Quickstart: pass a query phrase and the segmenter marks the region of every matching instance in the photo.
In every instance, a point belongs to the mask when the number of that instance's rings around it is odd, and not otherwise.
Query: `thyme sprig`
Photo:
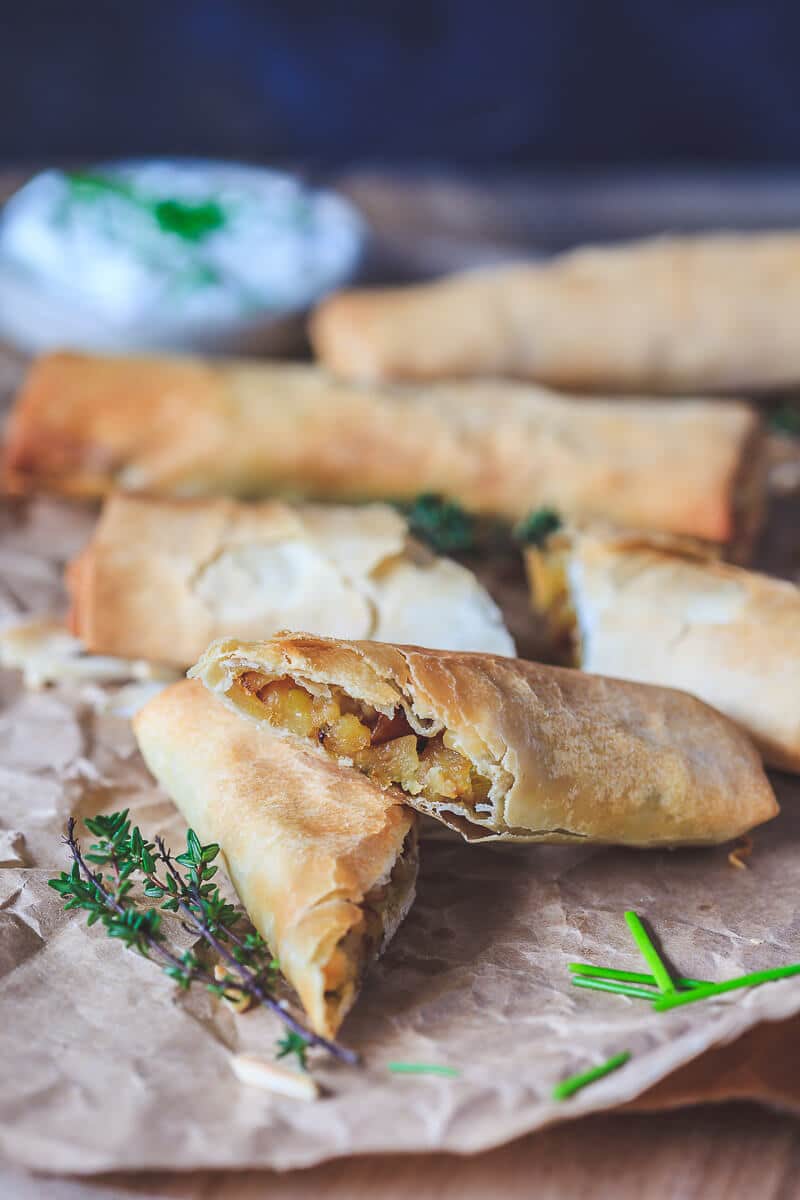
[[[157,959],[165,973],[184,991],[197,982],[216,994],[235,1001],[244,993],[280,1018],[288,1032],[278,1044],[279,1057],[292,1053],[305,1069],[307,1048],[316,1046],[344,1062],[354,1064],[359,1060],[354,1052],[314,1033],[297,1020],[274,994],[280,967],[258,932],[241,930],[246,920],[242,911],[225,900],[213,879],[218,869],[215,861],[221,849],[216,843],[202,845],[193,830],[188,830],[186,851],[174,858],[161,837],[147,842],[137,826],[132,826],[126,811],[85,820],[86,827],[99,839],[85,855],[76,836],[74,818],[69,819],[64,840],[73,860],[71,869],[48,883],[66,901],[65,909],[82,909],[88,912],[87,925],[103,924],[108,934],[145,957]],[[226,974],[219,980],[193,948],[180,954],[171,949],[161,920],[164,912],[175,914],[185,928],[225,964]],[[159,902],[158,907],[142,907],[132,892],[138,881],[144,896]]]
[[[422,493],[409,506],[402,506],[411,531],[438,553],[451,553],[474,549],[476,544],[477,524],[476,518],[456,502],[436,493]]]
[[[525,545],[538,546],[543,545],[550,535],[562,527],[562,519],[556,510],[547,505],[533,511],[516,525],[514,529],[514,536],[517,541]]]
[[[794,437],[800,437],[800,405],[786,401],[774,409],[769,419],[769,427],[773,432]]]

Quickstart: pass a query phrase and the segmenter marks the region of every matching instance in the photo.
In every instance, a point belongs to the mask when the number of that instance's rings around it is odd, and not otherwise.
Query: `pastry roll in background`
[[[686,690],[718,708],[748,732],[770,764],[800,772],[800,589],[793,584],[713,560],[698,547],[640,535],[592,529],[552,534],[544,546],[526,552],[534,608],[548,617],[552,636],[569,661],[587,671]]]
[[[795,318],[800,306],[800,233],[664,237],[603,247],[582,248],[547,261],[474,271],[404,288],[343,291],[323,301],[311,320],[311,339],[320,362],[342,378],[370,382],[498,375],[529,379],[569,389],[675,392],[700,392],[781,387],[800,382],[800,347]]]
[[[777,814],[776,801],[757,754],[746,735],[719,713],[684,693],[484,654],[459,653],[286,634],[264,642],[216,642],[190,672],[236,711],[354,769],[383,786],[400,786],[410,804],[458,830],[465,838],[562,843],[585,841],[639,846],[669,846],[716,843],[730,839]]]
[[[416,816],[395,790],[385,791],[361,775],[339,767],[330,760],[298,748],[230,712],[198,682],[182,680],[152,699],[134,721],[136,736],[149,769],[203,842],[219,842],[229,875],[250,918],[280,962],[282,972],[297,991],[315,1033],[333,1038],[356,997],[364,970],[389,941],[413,902],[417,869]]]
[[[210,641],[221,636],[266,637],[286,628],[310,629],[321,634],[392,641],[415,639],[436,646],[514,654],[514,644],[498,607],[467,568],[434,554],[410,537],[404,517],[388,506],[292,505],[277,500],[248,504],[221,498],[202,500],[164,500],[119,493],[108,499],[91,542],[66,571],[71,598],[70,627],[90,653],[161,662],[184,668],[196,661]]]
[[[763,438],[760,421],[752,409],[738,402],[577,400],[528,385],[485,381],[402,388],[365,388],[337,382],[316,367],[300,364],[220,362],[164,358],[135,359],[56,354],[37,360],[18,396],[8,426],[4,460],[6,485],[15,491],[100,496],[115,488],[172,495],[301,495],[329,500],[410,499],[428,490],[442,493],[470,510],[516,520],[546,504],[575,519],[597,518],[744,546],[761,516]]]

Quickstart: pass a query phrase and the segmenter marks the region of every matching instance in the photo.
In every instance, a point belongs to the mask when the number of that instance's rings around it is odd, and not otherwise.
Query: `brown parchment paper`
[[[473,1153],[555,1121],[629,1102],[679,1066],[760,1022],[780,1020],[800,1011],[800,978],[659,1015],[645,1003],[571,988],[566,964],[575,958],[641,970],[621,915],[630,907],[650,918],[678,971],[718,979],[800,958],[800,781],[775,777],[784,813],[757,833],[748,870],[730,867],[727,849],[655,853],[586,848],[468,846],[444,833],[424,839],[418,900],[382,962],[376,967],[341,1035],[366,1057],[361,1072],[314,1061],[327,1095],[314,1104],[282,1099],[241,1085],[229,1069],[230,1052],[270,1053],[279,1026],[260,1010],[238,1018],[203,991],[180,996],[155,965],[121,949],[77,914],[66,914],[45,881],[66,864],[60,840],[66,817],[127,807],[148,832],[162,831],[175,845],[185,833],[180,818],[147,777],[126,720],[98,710],[99,688],[25,693],[15,672],[0,675],[0,1157],[10,1164],[51,1171],[86,1173],[128,1168],[293,1167],[363,1152],[442,1149]],[[88,537],[94,518],[89,510],[41,499],[0,509],[0,619],[61,606],[60,566]],[[548,1099],[554,1081],[627,1048],[634,1056],[625,1068],[561,1105]],[[458,1079],[392,1076],[385,1065],[393,1060],[447,1063],[462,1071]]]

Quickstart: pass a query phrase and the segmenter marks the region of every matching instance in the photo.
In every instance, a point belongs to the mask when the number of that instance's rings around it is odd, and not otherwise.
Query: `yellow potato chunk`
[[[429,742],[420,756],[421,768],[421,780],[426,791],[447,798],[455,798],[471,793],[471,763],[457,751],[446,747],[438,739]]]
[[[324,744],[326,749],[338,756],[343,756],[352,758],[370,745],[370,730],[353,714],[347,713],[334,720],[325,732]]]
[[[396,782],[413,794],[419,793],[420,787],[417,780],[420,765],[417,749],[417,740],[415,735],[411,734],[365,750],[357,757],[357,763],[362,770],[383,787]]]
[[[272,725],[285,728],[295,735],[307,737],[313,733],[316,724],[313,709],[313,698],[305,689],[295,686],[288,680],[276,680],[261,689],[259,696],[264,706],[266,718]]]

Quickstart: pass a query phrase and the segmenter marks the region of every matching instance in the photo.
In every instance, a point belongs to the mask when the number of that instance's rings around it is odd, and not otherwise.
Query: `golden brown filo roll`
[[[306,628],[322,634],[392,641],[414,638],[439,646],[514,654],[514,645],[497,606],[469,569],[435,555],[410,537],[405,519],[388,505],[292,505],[277,500],[243,504],[229,499],[169,500],[118,492],[107,500],[92,539],[66,573],[72,600],[69,625],[88,651],[189,667],[213,639],[232,634],[245,638],[266,637],[284,628]]]
[[[800,589],[794,584],[716,561],[701,549],[668,539],[599,529],[554,533],[543,547],[528,549],[527,560],[534,607],[548,617],[554,639],[560,642],[571,662],[587,671],[686,690],[718,708],[747,731],[770,764],[800,772]]]
[[[37,360],[18,396],[9,423],[5,453],[5,482],[12,490],[98,497],[116,488],[170,495],[254,497],[280,493],[339,500],[409,499],[429,490],[444,493],[470,510],[516,520],[545,504],[574,519],[602,518],[635,527],[660,529],[723,543],[746,543],[760,519],[762,490],[762,429],[755,411],[740,402],[577,400],[528,385],[484,381],[405,388],[366,388],[340,383],[314,367],[301,364],[220,362],[165,358],[133,359],[57,354]]]
[[[320,362],[342,378],[370,382],[502,375],[535,380],[558,388],[673,393],[772,388],[800,381],[800,352],[795,315],[800,307],[800,233],[764,233],[657,238],[602,247],[582,248],[546,261],[470,271],[427,284],[378,290],[348,290],[324,300],[311,321],[311,339]]]
[[[776,801],[757,754],[746,735],[719,713],[684,693],[495,656],[316,638],[305,634],[286,634],[263,642],[216,642],[190,672],[236,711],[352,766],[383,786],[401,786],[409,803],[460,831],[469,840],[565,842],[585,841],[643,846],[716,843],[736,836],[777,813]]]
[[[280,962],[282,972],[297,991],[315,1033],[333,1037],[356,998],[364,970],[393,935],[413,901],[417,869],[416,816],[396,791],[384,791],[359,774],[342,769],[329,759],[298,748],[230,712],[198,682],[183,680],[152,699],[133,721],[145,763],[204,843],[219,843],[231,879],[248,914]]]

